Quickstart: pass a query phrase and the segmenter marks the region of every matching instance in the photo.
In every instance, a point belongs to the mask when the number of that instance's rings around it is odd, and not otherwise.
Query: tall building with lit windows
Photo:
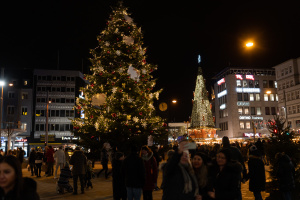
[[[278,105],[277,84],[274,69],[252,69],[234,68],[230,67],[223,70],[214,77],[216,81],[214,85],[215,99],[215,105],[216,127],[220,129],[217,132],[218,137],[227,136],[231,138],[248,138],[254,136],[253,124],[256,129],[256,137],[263,137],[270,134],[266,127],[266,123],[269,119],[273,119],[273,115],[278,115]]]
[[[73,128],[71,121],[75,117],[79,117],[80,113],[75,113],[74,107],[76,99],[80,95],[79,89],[85,85],[85,81],[82,73],[78,71],[64,70],[49,70],[35,69],[33,72],[33,120],[33,133],[31,137],[30,146],[32,147],[43,146],[45,142],[46,132],[48,127],[48,144],[55,146],[72,142],[75,139],[72,133]],[[46,116],[48,111],[48,119]],[[46,106],[48,101],[48,107]]]
[[[278,101],[279,112],[282,117],[287,118],[287,121],[291,129],[295,131],[299,134],[300,130],[300,57],[295,59],[291,59],[284,62],[273,67],[276,72],[276,79],[278,83],[278,89],[279,103]]]

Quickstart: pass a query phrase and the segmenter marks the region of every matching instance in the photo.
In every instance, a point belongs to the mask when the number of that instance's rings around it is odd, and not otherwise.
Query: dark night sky
[[[144,46],[147,47],[147,62],[158,65],[158,69],[153,75],[158,78],[157,87],[165,89],[161,95],[161,101],[167,101],[173,98],[178,99],[177,107],[172,109],[172,113],[176,112],[176,121],[187,120],[191,113],[193,93],[195,85],[197,70],[197,55],[201,53],[204,75],[207,80],[207,88],[210,89],[212,78],[216,73],[229,65],[234,66],[259,66],[263,68],[271,67],[292,58],[300,57],[300,22],[299,1],[286,1],[282,3],[274,4],[274,1],[240,1],[236,2],[228,1],[201,0],[196,1],[142,0],[127,0],[124,4],[129,8],[129,12],[137,25],[141,27],[144,34]],[[111,9],[118,2],[114,0],[76,0],[64,0],[58,1],[27,1],[7,3],[0,6],[0,67],[11,68],[32,68],[57,69],[57,53],[59,49],[60,69],[68,69],[81,70],[83,62],[84,73],[88,73],[89,60],[89,49],[97,46],[96,36],[105,28]],[[250,51],[246,51],[243,46],[245,41],[251,37],[257,45]]]

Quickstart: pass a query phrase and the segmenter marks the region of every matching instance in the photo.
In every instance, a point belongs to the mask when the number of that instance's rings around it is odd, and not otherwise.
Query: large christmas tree
[[[120,4],[113,11],[107,23],[106,29],[97,37],[99,45],[90,51],[92,57],[90,60],[92,64],[90,68],[90,75],[85,75],[85,79],[89,82],[88,86],[82,89],[83,97],[77,99],[76,109],[78,113],[83,113],[81,118],[76,118],[73,122],[75,131],[81,137],[82,145],[95,144],[108,141],[119,148],[124,149],[129,143],[138,142],[141,144],[147,144],[147,139],[150,135],[155,139],[160,139],[166,132],[166,125],[161,118],[155,115],[154,100],[158,100],[160,91],[153,91],[156,81],[151,74],[157,67],[146,62],[146,49],[142,47],[143,43],[143,36],[140,28],[136,26],[133,20],[127,12],[127,8]]]

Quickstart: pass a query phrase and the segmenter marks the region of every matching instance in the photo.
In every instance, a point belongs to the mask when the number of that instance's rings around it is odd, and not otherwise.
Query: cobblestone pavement
[[[41,200],[60,199],[70,199],[74,200],[78,199],[83,200],[113,200],[112,191],[112,178],[104,179],[104,173],[101,174],[99,178],[92,179],[93,189],[89,189],[85,190],[85,194],[72,195],[72,193],[58,194],[56,192],[56,179],[52,177],[47,177],[43,176],[45,172],[42,172],[42,178],[36,178],[35,176],[31,177],[27,169],[23,169],[23,176],[33,178],[37,183],[38,188],[37,189],[38,193],[40,196]],[[244,184],[242,184],[242,192],[243,200],[254,200],[253,192],[249,192],[249,180]],[[162,196],[162,190],[153,192],[153,200],[161,200]],[[97,172],[102,168],[100,164],[96,162],[95,166],[94,171]],[[162,174],[160,171],[158,181],[158,185],[160,185],[162,181]],[[265,192],[262,192],[263,200],[270,195]],[[266,171],[267,181],[268,183],[268,174],[267,172],[270,168],[266,167]],[[72,179],[70,179],[70,184],[73,185]],[[80,189],[80,184],[78,180],[78,186]],[[109,168],[111,171],[111,167],[109,164]]]

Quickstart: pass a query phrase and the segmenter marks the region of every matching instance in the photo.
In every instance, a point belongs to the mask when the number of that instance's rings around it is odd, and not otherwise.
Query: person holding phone
[[[186,140],[180,142],[178,148],[172,157],[165,166],[163,180],[164,184],[163,191],[163,195],[162,200],[181,200],[183,199],[188,200],[202,200],[202,197],[198,193],[198,186],[196,177],[192,166],[190,162],[188,147],[189,149],[189,142]]]

